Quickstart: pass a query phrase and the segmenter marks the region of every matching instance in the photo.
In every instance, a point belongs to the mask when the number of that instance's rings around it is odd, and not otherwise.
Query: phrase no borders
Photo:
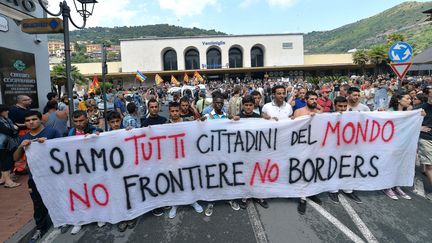
[[[259,198],[294,197],[308,196],[336,189],[377,190],[398,186],[412,186],[413,182],[417,143],[422,121],[420,111],[403,112],[354,112],[326,114],[276,122],[259,119],[245,119],[240,121],[220,120],[201,122],[189,122],[162,125],[128,131],[120,130],[87,137],[79,136],[49,140],[42,144],[33,142],[26,152],[34,179],[55,226],[67,224],[84,224],[98,221],[114,223],[128,219],[132,219],[155,208],[172,205],[186,205],[198,200],[210,201],[252,197]]]

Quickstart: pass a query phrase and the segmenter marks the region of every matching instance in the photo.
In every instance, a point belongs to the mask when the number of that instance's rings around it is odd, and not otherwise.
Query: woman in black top
[[[0,185],[4,185],[5,188],[12,188],[20,186],[20,184],[13,181],[10,176],[10,172],[12,168],[13,164],[13,152],[18,145],[18,127],[8,118],[9,108],[5,105],[0,105],[0,168],[1,172]]]

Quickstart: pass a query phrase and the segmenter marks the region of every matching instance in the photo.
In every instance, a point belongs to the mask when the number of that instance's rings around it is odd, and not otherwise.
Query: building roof
[[[147,40],[154,40],[175,39],[182,39],[203,38],[222,38],[243,37],[248,37],[269,36],[284,36],[301,35],[305,35],[302,33],[282,33],[280,34],[259,34],[239,35],[216,35],[196,36],[186,36],[166,37],[154,37],[156,36],[138,38],[122,39],[119,40],[122,41],[128,41]]]
[[[432,63],[432,47],[429,48],[425,50],[421,53],[413,57],[414,58],[410,61],[414,64],[428,64]]]
[[[430,9],[423,12],[423,13],[428,14],[432,14],[432,8]]]

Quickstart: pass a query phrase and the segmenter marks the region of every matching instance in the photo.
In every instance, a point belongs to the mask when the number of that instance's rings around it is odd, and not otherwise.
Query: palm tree
[[[353,53],[353,62],[361,67],[361,71],[363,75],[364,73],[364,68],[365,66],[369,61],[368,51],[365,49],[360,49]]]
[[[53,67],[50,73],[51,83],[54,88],[60,96],[62,86],[66,85],[67,81],[66,76],[66,67],[64,63],[61,63]],[[86,80],[86,79],[79,71],[76,66],[72,66],[71,71],[72,75],[72,79],[74,83],[83,84]]]
[[[375,72],[376,74],[380,74],[382,70],[381,71],[381,67],[383,67],[388,63],[390,62],[388,55],[387,49],[386,45],[382,44],[380,45],[376,45],[371,47],[371,49],[369,49],[368,54],[369,59],[372,64],[375,64],[376,68]]]

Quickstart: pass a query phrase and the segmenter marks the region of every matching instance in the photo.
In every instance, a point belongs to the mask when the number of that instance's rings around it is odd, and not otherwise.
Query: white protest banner
[[[87,137],[79,136],[49,140],[44,143],[32,143],[26,152],[34,179],[55,226],[67,224],[84,224],[97,221],[115,223],[123,220],[132,219],[155,208],[171,205],[187,205],[199,200],[207,201],[254,197],[264,198],[309,196],[336,189],[377,190],[399,186],[413,186],[416,150],[422,119],[419,111],[400,112],[355,112],[318,114],[313,117],[306,116],[295,120],[269,121],[258,119],[245,119],[240,121],[220,120],[159,125],[148,128],[115,131]]]

